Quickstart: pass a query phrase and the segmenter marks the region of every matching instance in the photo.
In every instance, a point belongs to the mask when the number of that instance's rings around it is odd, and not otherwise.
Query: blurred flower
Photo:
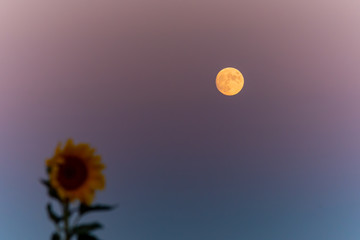
[[[62,149],[60,144],[58,145],[53,156],[45,161],[48,168],[50,185],[56,190],[60,198],[71,202],[78,199],[82,204],[90,205],[94,198],[95,190],[102,190],[105,186],[105,178],[101,171],[106,167],[101,161],[101,157],[99,155],[95,155],[95,149],[91,148],[88,144],[82,143],[75,145],[70,138]]]

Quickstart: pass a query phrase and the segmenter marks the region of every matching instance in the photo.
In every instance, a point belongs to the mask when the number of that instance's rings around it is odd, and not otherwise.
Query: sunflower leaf
[[[95,211],[108,211],[113,209],[117,206],[103,205],[105,204],[99,204],[91,206],[89,206],[85,204],[81,204],[79,208],[79,214],[82,215],[86,213],[92,212]]]
[[[40,179],[40,182],[47,187],[50,187],[50,185],[49,181],[44,179]]]
[[[61,201],[61,199],[56,190],[53,188],[48,180],[41,179],[41,183],[47,187],[48,189],[48,195],[53,198],[59,201]]]
[[[85,234],[82,234],[78,235],[78,236],[77,240],[98,240],[98,238],[93,235]]]
[[[52,240],[60,240],[60,235],[57,233],[53,233],[51,239]]]
[[[80,235],[85,235],[87,234],[91,231],[99,229],[103,228],[102,227],[101,223],[95,222],[94,223],[86,224],[79,225],[73,228],[71,232],[71,235],[75,235],[73,234]]]
[[[63,219],[60,217],[54,212],[50,203],[48,203],[47,206],[47,211],[49,216],[51,220],[57,224],[58,223]]]

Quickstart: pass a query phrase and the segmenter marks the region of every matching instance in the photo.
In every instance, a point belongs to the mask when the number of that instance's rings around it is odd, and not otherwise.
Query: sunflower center
[[[59,182],[62,187],[67,190],[74,190],[78,188],[82,185],[83,185],[86,180],[88,175],[88,171],[86,166],[82,160],[76,157],[69,156],[64,158],[65,159],[64,163],[59,166],[58,179]]]

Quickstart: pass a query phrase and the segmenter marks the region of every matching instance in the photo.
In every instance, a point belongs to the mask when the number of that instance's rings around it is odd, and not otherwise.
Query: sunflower
[[[101,171],[105,168],[104,164],[101,162],[101,158],[99,155],[95,155],[95,149],[91,148],[88,144],[82,143],[75,145],[70,138],[62,149],[61,146],[61,142],[57,147],[52,158],[46,160],[46,164],[49,170],[49,180],[50,184],[57,192],[61,199],[72,202],[78,199],[82,204],[90,205],[94,199],[95,190],[102,190],[105,186],[105,178]]]

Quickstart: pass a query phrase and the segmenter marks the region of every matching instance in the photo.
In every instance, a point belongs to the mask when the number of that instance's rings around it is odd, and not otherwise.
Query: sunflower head
[[[102,171],[105,167],[101,161],[101,157],[99,155],[95,155],[95,149],[91,148],[88,144],[82,143],[75,145],[70,138],[62,149],[62,144],[58,145],[53,156],[45,161],[48,168],[49,178],[50,185],[55,189],[62,200],[67,200],[71,202],[77,200],[84,204],[89,205],[92,203],[94,197],[95,191],[104,189],[105,185],[105,179]]]

